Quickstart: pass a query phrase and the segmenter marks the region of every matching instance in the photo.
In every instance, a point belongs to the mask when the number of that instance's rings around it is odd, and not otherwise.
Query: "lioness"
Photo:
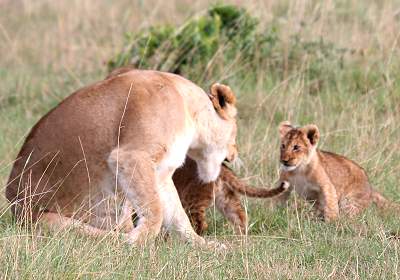
[[[100,235],[116,229],[122,231],[130,243],[137,244],[157,235],[162,225],[168,230],[174,230],[185,240],[198,244],[206,244],[204,239],[195,233],[182,206],[172,178],[175,169],[182,165],[187,154],[196,161],[198,178],[207,183],[217,179],[222,161],[226,158],[232,161],[237,155],[235,140],[236,134],[236,119],[235,96],[228,86],[213,84],[209,94],[191,82],[178,75],[154,71],[132,70],[118,74],[79,90],[68,97],[39,121],[30,132],[14,163],[6,190],[6,197],[12,204],[12,213],[21,221],[42,221],[56,228],[75,226],[87,234]],[[132,227],[130,203],[139,218],[138,226]]]
[[[176,187],[183,206],[191,221],[197,233],[201,235],[208,227],[206,220],[206,209],[211,205],[214,195],[216,208],[223,214],[234,227],[236,233],[241,234],[246,233],[247,227],[247,219],[246,214],[242,206],[238,193],[249,197],[268,198],[280,194],[288,188],[288,183],[286,182],[275,189],[255,188],[242,183],[233,172],[224,164],[222,164],[220,173],[216,181],[210,182],[203,182],[197,174],[197,166],[196,162],[187,157],[184,165],[176,170],[173,176],[173,181]],[[133,70],[132,65],[115,69],[109,73],[106,79]]]
[[[371,187],[366,174],[364,170],[354,162],[342,156],[329,152],[318,150],[317,146],[320,136],[317,126],[311,124],[303,127],[297,128],[293,126],[288,122],[284,122],[280,124],[279,131],[281,139],[280,158],[281,166],[280,181],[288,181],[291,185],[288,192],[282,194],[279,198],[281,202],[286,201],[290,195],[290,191],[294,188],[297,193],[308,201],[314,202],[315,208],[321,212],[326,221],[336,219],[341,211],[348,215],[353,216],[359,213],[364,209],[372,202],[376,203],[379,206],[384,206],[388,203],[385,198]]]
[[[202,234],[208,227],[206,220],[206,210],[211,204],[215,196],[215,206],[228,220],[234,227],[236,234],[245,234],[247,230],[247,219],[246,214],[241,204],[239,194],[245,195],[249,197],[268,198],[279,194],[287,190],[289,185],[286,181],[278,187],[273,189],[257,188],[249,186],[240,181],[229,167],[224,164],[222,165],[220,174],[215,182],[205,183],[198,178],[197,171],[197,165],[195,161],[187,158],[184,165],[180,168],[176,170],[173,176],[173,180],[176,187],[182,203],[197,233]]]

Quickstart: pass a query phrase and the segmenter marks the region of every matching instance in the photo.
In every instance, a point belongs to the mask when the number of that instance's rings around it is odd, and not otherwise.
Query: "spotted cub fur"
[[[287,190],[290,185],[286,182],[282,183],[279,187],[272,189],[251,187],[243,183],[234,173],[231,169],[224,164],[222,165],[220,174],[218,178],[215,182],[205,183],[200,181],[197,174],[197,167],[195,162],[189,158],[187,158],[184,166],[176,170],[173,176],[173,180],[176,187],[182,203],[191,221],[193,226],[198,234],[203,234],[208,227],[206,220],[206,210],[212,203],[215,195],[215,206],[228,220],[234,227],[236,234],[245,234],[247,229],[247,217],[240,200],[240,194],[250,197],[266,198],[278,195]]]

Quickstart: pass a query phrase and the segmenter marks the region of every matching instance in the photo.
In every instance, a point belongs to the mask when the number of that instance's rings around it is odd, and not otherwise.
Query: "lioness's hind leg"
[[[62,216],[57,213],[48,212],[44,212],[38,220],[39,223],[43,223],[47,225],[51,229],[57,231],[62,230],[73,229],[83,234],[96,237],[103,236],[107,234],[112,234],[114,231],[108,231],[99,229],[73,218]]]
[[[132,231],[127,234],[129,242],[137,244],[143,243],[159,234],[161,228],[163,217],[162,207],[160,203],[159,195],[156,184],[155,168],[152,159],[148,154],[144,152],[121,148],[113,151],[110,155],[108,161],[111,171],[117,176],[118,186],[120,186],[134,209],[139,220],[137,226]]]

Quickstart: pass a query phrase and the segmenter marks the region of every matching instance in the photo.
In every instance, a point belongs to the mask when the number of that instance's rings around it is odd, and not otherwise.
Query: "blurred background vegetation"
[[[355,52],[355,50],[339,47],[330,41],[325,42],[323,37],[307,39],[303,39],[299,31],[290,35],[287,43],[279,36],[282,32],[277,19],[270,22],[267,27],[260,28],[260,20],[249,13],[246,9],[231,5],[213,5],[208,9],[188,18],[182,25],[174,26],[169,24],[153,26],[138,32],[129,32],[125,34],[125,48],[107,63],[111,70],[117,67],[132,65],[136,68],[154,69],[182,74],[198,83],[205,84],[209,83],[212,77],[237,76],[242,78],[254,77],[254,71],[258,70],[267,71],[273,75],[275,79],[283,79],[289,75],[301,71],[305,73],[305,80],[309,83],[306,90],[316,93],[324,83],[335,84],[335,74],[338,69],[343,70],[344,66],[344,55],[348,52]],[[249,68],[257,64],[257,68],[249,72]],[[224,75],[227,68],[233,71]],[[284,44],[290,44],[285,51]],[[306,59],[308,64],[303,65]]]

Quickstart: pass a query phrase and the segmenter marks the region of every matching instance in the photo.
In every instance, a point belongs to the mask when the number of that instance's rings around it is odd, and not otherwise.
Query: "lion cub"
[[[240,194],[254,198],[269,198],[280,194],[287,190],[289,186],[288,182],[284,182],[277,187],[272,189],[266,188],[259,188],[250,186],[241,181],[230,168],[223,163],[221,166],[221,171],[216,181],[207,183],[202,182],[199,178],[197,172],[197,166],[196,162],[187,157],[184,165],[175,171],[173,176],[173,180],[184,208],[189,217],[193,226],[198,234],[201,235],[207,230],[208,226],[206,219],[206,210],[210,207],[213,202],[213,198],[215,198],[215,206],[233,226],[237,234],[246,234],[247,230],[247,216],[240,199]]]
[[[318,141],[320,137],[319,131],[317,126],[312,124],[297,128],[293,126],[288,122],[284,122],[280,124],[279,131],[281,139],[280,158],[281,166],[280,181],[288,181],[291,185],[288,191],[279,197],[282,202],[287,201],[291,190],[295,190],[299,195],[308,201],[315,202],[314,206],[323,216],[324,220],[328,221],[336,219],[339,215],[339,211],[351,216],[353,216],[359,213],[373,202],[380,206],[385,206],[387,202],[385,198],[371,187],[365,172],[359,165],[343,156],[317,149]]]

